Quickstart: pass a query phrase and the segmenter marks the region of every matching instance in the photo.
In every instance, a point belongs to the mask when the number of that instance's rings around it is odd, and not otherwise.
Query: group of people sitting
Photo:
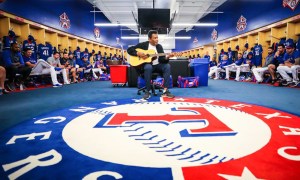
[[[103,58],[99,59],[95,59],[95,64],[90,64],[89,57],[85,56],[75,60],[74,55],[71,53],[64,52],[61,58],[59,52],[54,52],[52,56],[45,60],[43,59],[38,59],[33,57],[31,48],[24,48],[22,53],[20,50],[20,46],[15,42],[10,44],[10,49],[7,49],[2,52],[2,59],[4,67],[0,66],[0,90],[1,94],[7,94],[11,91],[15,91],[16,87],[16,83],[21,89],[26,89],[25,82],[29,82],[29,76],[42,75],[48,75],[50,74],[53,87],[62,87],[63,85],[67,85],[71,83],[76,83],[79,81],[85,81],[86,74],[90,74],[94,80],[99,79],[102,73],[106,73],[107,69],[103,62]],[[63,80],[63,84],[60,83],[57,78],[58,74],[62,74]],[[16,82],[17,77],[19,81],[17,84]],[[8,78],[7,82],[5,84],[6,78]]]
[[[228,55],[224,54],[221,58],[221,60],[218,64],[215,60],[210,61],[210,67],[208,76],[215,79],[215,80],[220,78],[220,74],[221,72],[225,73],[225,80],[229,80],[230,74],[232,72],[236,72],[234,81],[240,81],[240,76],[241,72],[245,73],[245,81],[254,81],[257,83],[262,83],[264,79],[264,75],[269,72],[270,80],[271,84],[278,85],[294,87],[298,86],[299,82],[300,60],[300,54],[296,47],[294,42],[292,39],[288,39],[284,44],[279,44],[275,53],[272,46],[268,48],[268,54],[262,67],[255,66],[254,62],[253,53],[251,51],[247,53],[246,58],[244,58],[242,53],[238,53],[238,56],[235,62],[232,63],[229,59]],[[277,72],[279,76],[275,73]]]

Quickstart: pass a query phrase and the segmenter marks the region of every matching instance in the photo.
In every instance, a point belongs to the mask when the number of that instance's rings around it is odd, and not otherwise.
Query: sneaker
[[[249,82],[252,81],[252,78],[248,77],[245,81]]]
[[[20,88],[21,91],[26,90],[28,88],[23,84],[25,83],[21,83],[19,88]]]
[[[5,90],[7,89],[3,89],[1,90],[2,94],[9,94],[9,91]]]
[[[8,90],[10,91],[14,91],[15,90],[15,86],[13,82],[9,82],[11,83],[7,83],[7,85],[6,85]]]
[[[238,79],[233,80],[238,82],[240,80]]]
[[[229,80],[229,78],[225,78],[224,80]]]
[[[299,82],[293,82],[288,86],[293,87],[297,87],[299,84]]]
[[[287,86],[291,84],[293,82],[291,81],[283,81],[282,84],[283,86]]]
[[[220,78],[215,77],[217,78],[214,78],[214,80],[218,80]]]
[[[144,100],[148,100],[151,96],[149,91],[145,91],[145,93],[143,97]]]
[[[68,82],[64,83],[64,85],[69,85],[70,84],[69,80]]]
[[[164,92],[161,96],[161,97],[174,98],[175,96],[174,95],[170,93],[171,92],[167,90],[167,91]]]
[[[53,86],[54,88],[61,87],[62,87],[62,84],[54,84]]]

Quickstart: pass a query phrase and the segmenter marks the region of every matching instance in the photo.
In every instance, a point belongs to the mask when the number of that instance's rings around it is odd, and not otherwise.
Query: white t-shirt
[[[152,49],[153,50],[154,50],[157,55],[157,51],[156,46],[154,46],[149,43],[148,50]],[[152,65],[156,65],[159,64],[158,57],[159,56],[153,58],[157,58],[156,59],[152,61]]]

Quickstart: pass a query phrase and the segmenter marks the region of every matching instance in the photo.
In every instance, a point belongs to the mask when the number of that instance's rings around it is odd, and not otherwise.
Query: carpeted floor
[[[113,87],[110,81],[90,82],[68,85],[61,88],[41,88],[34,90],[29,90],[0,96],[0,179],[140,179],[167,180],[232,179],[299,179],[300,164],[298,155],[299,139],[297,135],[300,118],[300,89],[221,80],[209,80],[209,86],[186,89],[173,87],[170,91],[178,97],[173,99],[152,97],[146,102],[141,102],[141,95],[137,95],[137,88]]]
[[[103,101],[130,98],[134,98],[138,99],[142,97],[136,94],[136,88],[120,87],[113,87],[110,81],[98,81],[96,82],[90,82],[68,85],[61,88],[48,88],[38,89],[31,91],[24,91],[19,93],[15,93],[0,96],[0,132],[25,120],[31,119],[34,117],[60,109],[83,104]],[[195,97],[206,98],[211,98],[244,102],[269,107],[300,116],[300,88],[294,88],[274,87],[269,85],[220,80],[209,80],[209,86],[205,87],[192,88],[188,89],[178,88],[172,88],[171,92],[177,96]]]

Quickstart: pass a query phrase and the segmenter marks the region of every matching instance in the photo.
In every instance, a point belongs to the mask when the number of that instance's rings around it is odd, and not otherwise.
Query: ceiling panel
[[[228,0],[168,0],[170,1],[162,0],[86,0],[96,7],[113,23],[130,23],[135,22],[134,16],[137,20],[138,16],[137,10],[140,8],[153,8],[153,1],[155,8],[161,8],[170,9],[170,19],[175,16],[173,23],[195,23],[199,21],[203,17],[213,11]],[[190,29],[193,27],[176,27],[176,30],[174,27],[170,32],[170,34],[174,34],[179,31],[186,28]],[[137,32],[138,31],[137,27],[128,27]]]

